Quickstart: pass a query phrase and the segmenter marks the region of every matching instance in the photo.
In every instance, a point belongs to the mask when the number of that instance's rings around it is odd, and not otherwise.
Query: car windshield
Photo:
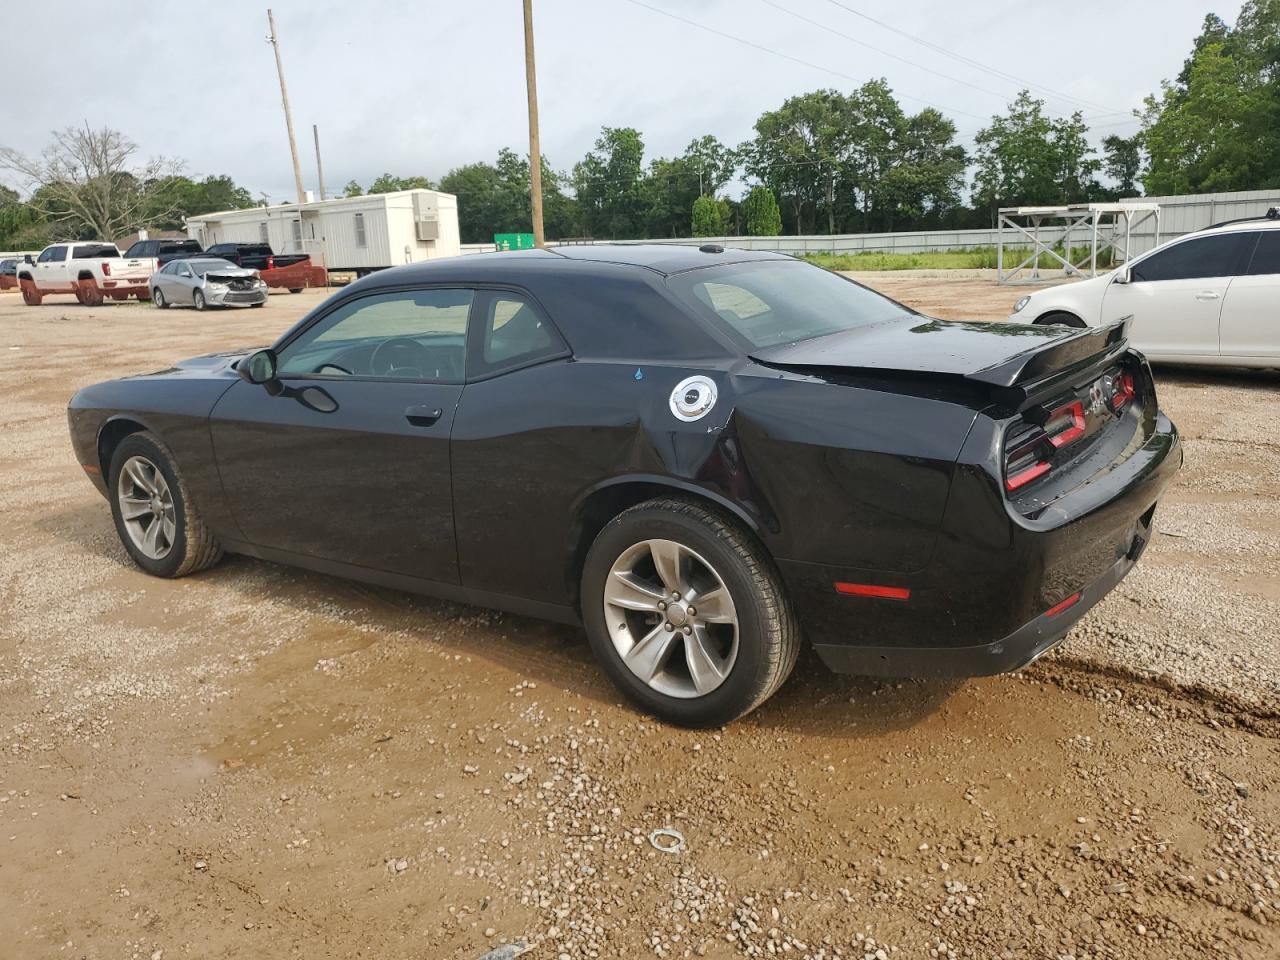
[[[240,270],[234,263],[221,259],[206,259],[196,260],[185,261],[197,276],[203,277],[210,271],[219,272],[225,270]]]
[[[755,349],[816,338],[888,320],[917,316],[909,308],[832,272],[798,261],[757,261],[688,271],[668,277],[668,287],[700,315],[707,316]]]

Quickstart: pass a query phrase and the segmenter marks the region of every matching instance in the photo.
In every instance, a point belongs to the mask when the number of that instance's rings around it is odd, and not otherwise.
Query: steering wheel
[[[394,337],[380,343],[370,358],[370,369],[375,376],[388,376],[399,370],[411,373],[420,377],[424,368],[429,364],[431,358],[428,350],[415,340],[405,337]]]

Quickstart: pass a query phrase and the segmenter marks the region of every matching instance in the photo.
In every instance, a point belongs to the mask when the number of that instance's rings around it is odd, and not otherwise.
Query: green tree
[[[440,190],[457,196],[461,238],[464,243],[491,242],[495,233],[530,232],[532,228],[530,171],[528,159],[505,147],[499,153],[496,164],[472,163],[452,170],[440,181]],[[573,235],[576,230],[574,219],[574,201],[564,193],[565,176],[551,168],[544,156],[542,164],[543,205],[544,227],[548,238],[555,239]]]
[[[1219,18],[1209,15],[1177,80],[1163,83],[1161,93],[1147,98],[1142,116],[1141,140],[1148,157],[1148,167],[1141,179],[1148,195],[1272,188],[1280,184],[1280,0],[1249,0],[1243,7],[1234,28],[1228,28]]]
[[[645,236],[657,238],[677,238],[690,236],[690,213],[694,200],[700,196],[699,173],[684,156],[673,158],[659,158],[651,161],[643,184]]]
[[[762,114],[755,124],[756,137],[740,148],[746,172],[770,188],[786,207],[794,231],[801,234],[813,231],[820,204],[826,201],[830,209],[834,191],[834,179],[845,160],[850,140],[845,97],[836,90],[820,90],[787,99],[779,109]]]
[[[733,177],[739,164],[738,152],[729,148],[712,135],[706,135],[690,142],[682,157],[685,168],[698,178],[699,192],[706,196],[716,196]]]
[[[420,176],[401,178],[388,173],[383,173],[369,187],[367,193],[371,195],[380,194],[412,189],[424,189],[431,190],[435,188],[428,178]]]
[[[1054,118],[1044,114],[1044,102],[1033,98],[1024,89],[1009,107],[1007,115],[993,117],[991,124],[978,132],[975,138],[977,170],[974,181],[974,206],[989,209],[1002,206],[1069,203],[1086,200],[1098,188],[1094,176],[1101,166],[1086,138],[1087,127],[1079,111],[1068,118]]]
[[[347,198],[360,196],[364,195],[364,190],[356,180],[352,179],[346,185],[343,190],[342,197]]]
[[[1127,138],[1116,135],[1109,135],[1102,140],[1104,152],[1102,171],[1117,184],[1110,192],[1116,199],[1135,196],[1139,192],[1137,180],[1142,167],[1141,138],[1137,135]]]
[[[248,189],[238,186],[230,176],[208,176],[198,182],[180,175],[167,178],[156,184],[152,202],[157,216],[148,218],[156,228],[167,230],[182,230],[186,218],[212,212],[248,208],[256,205]]]
[[[639,132],[632,128],[616,128],[604,127],[593,148],[574,168],[572,180],[578,201],[580,221],[591,236],[603,238],[639,238],[644,231],[646,203],[643,172],[643,141]]]
[[[725,232],[725,225],[720,206],[714,198],[704,195],[700,195],[695,200],[692,206],[692,237],[710,237],[723,236]]]
[[[776,198],[768,187],[758,184],[750,190],[743,202],[747,234],[753,236],[776,236],[782,233],[782,221]]]

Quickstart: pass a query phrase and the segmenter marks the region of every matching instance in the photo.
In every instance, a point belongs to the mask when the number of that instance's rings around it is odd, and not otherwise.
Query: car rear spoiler
[[[1129,325],[1132,319],[1131,315],[1106,325],[1092,328],[1083,328],[1048,345],[1017,355],[992,366],[966,374],[966,379],[1002,388],[1018,387],[1045,380],[1085,364],[1099,355],[1118,352],[1126,344]]]

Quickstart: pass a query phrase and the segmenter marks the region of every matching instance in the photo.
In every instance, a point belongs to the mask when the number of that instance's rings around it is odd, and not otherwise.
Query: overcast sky
[[[679,153],[692,138],[710,132],[731,145],[748,138],[757,115],[793,95],[827,86],[847,91],[869,78],[884,76],[909,111],[930,103],[954,119],[965,142],[1027,82],[1059,114],[1079,108],[1098,124],[1093,137],[1137,129],[1126,113],[1180,69],[1207,11],[1234,23],[1240,0],[1074,0],[1070,3],[1029,3],[1025,0],[894,0],[534,0],[543,153],[556,168],[569,169],[590,147],[601,125],[637,127],[643,134],[647,158]],[[224,174],[274,201],[294,199],[290,158],[263,3],[100,2],[40,3],[38,42],[23,42],[24,14],[7,10],[0,87],[9,92],[0,113],[0,144],[37,153],[53,129],[83,122],[120,129],[137,142],[143,154],[181,157],[189,175]],[[329,193],[353,178],[366,185],[382,171],[437,179],[457,164],[492,159],[503,145],[528,151],[520,0],[366,0],[275,0],[274,6],[307,188],[317,186],[311,124],[319,123]],[[994,76],[842,9],[839,4],[1008,75]],[[643,7],[640,2],[792,58],[777,56]]]

